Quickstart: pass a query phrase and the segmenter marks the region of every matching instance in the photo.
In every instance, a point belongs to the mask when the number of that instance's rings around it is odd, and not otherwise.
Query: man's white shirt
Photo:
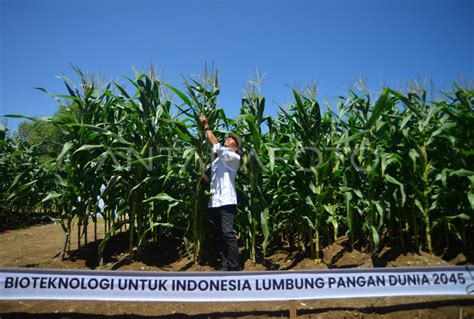
[[[212,208],[227,205],[233,205],[237,204],[237,197],[234,183],[240,164],[240,157],[236,152],[232,151],[226,147],[224,147],[220,144],[215,144],[212,148],[213,154],[217,154],[217,158],[214,159],[211,165],[211,184],[210,188],[211,196],[208,207]]]

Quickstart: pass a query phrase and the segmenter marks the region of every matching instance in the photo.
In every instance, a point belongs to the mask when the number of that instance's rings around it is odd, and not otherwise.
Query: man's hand
[[[199,122],[202,127],[203,128],[207,128],[209,127],[208,122],[208,120],[206,116],[204,115],[200,115],[199,118]]]
[[[200,115],[199,118],[199,122],[205,132],[204,133],[211,145],[219,144],[217,139],[211,130],[210,130],[207,117],[204,115]]]

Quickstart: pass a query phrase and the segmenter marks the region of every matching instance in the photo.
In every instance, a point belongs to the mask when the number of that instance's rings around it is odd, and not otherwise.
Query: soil
[[[182,254],[179,240],[174,238],[160,238],[157,245],[150,243],[131,260],[123,247],[127,247],[127,238],[121,233],[112,238],[110,248],[106,253],[103,265],[99,265],[97,253],[98,240],[90,242],[77,249],[77,239],[73,237],[71,249],[75,249],[67,260],[62,261],[60,255],[64,240],[64,234],[59,224],[44,224],[16,230],[10,230],[0,233],[0,268],[42,268],[120,270],[163,271],[213,271],[215,266],[212,262],[213,256],[209,252],[208,257],[196,265],[189,257],[181,258]],[[241,318],[276,318],[289,316],[290,302],[210,303],[111,302],[105,301],[27,301],[0,301],[0,319],[9,318]],[[297,309],[298,318],[470,318],[474,318],[474,297],[428,296],[426,297],[396,297],[337,299],[293,302]],[[243,264],[243,271],[289,270],[306,269],[350,268],[459,265],[468,263],[463,254],[452,254],[445,259],[425,253],[418,253],[387,248],[372,256],[356,249],[350,250],[346,247],[344,237],[336,242],[325,247],[321,260],[315,261],[295,252],[283,249],[271,252],[267,258],[257,263],[247,260]],[[98,227],[97,239],[103,237],[103,227]],[[89,237],[93,237],[93,228],[89,226]]]

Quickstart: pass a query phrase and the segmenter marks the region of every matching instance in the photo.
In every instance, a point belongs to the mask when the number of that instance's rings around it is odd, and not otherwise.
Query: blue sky
[[[267,99],[267,113],[271,115],[291,98],[291,91],[287,85],[305,85],[317,79],[321,100],[331,100],[345,92],[360,75],[366,78],[368,88],[376,92],[385,84],[400,90],[408,80],[431,78],[437,89],[444,89],[461,77],[469,81],[474,79],[474,1],[466,0],[349,0],[307,1],[297,0],[245,1],[203,0],[199,1],[103,0],[0,0],[0,114],[52,115],[58,106],[53,99],[34,88],[43,87],[52,92],[62,94],[66,92],[61,80],[56,78],[60,74],[74,75],[70,63],[87,72],[100,72],[105,80],[123,80],[123,76],[133,76],[132,66],[142,71],[152,63],[164,72],[165,80],[182,89],[181,75],[189,75],[201,72],[205,63],[213,63],[220,70],[221,90],[220,103],[229,117],[238,114],[244,84],[259,69],[265,74],[263,92]],[[8,126],[15,130],[18,120],[8,119]]]

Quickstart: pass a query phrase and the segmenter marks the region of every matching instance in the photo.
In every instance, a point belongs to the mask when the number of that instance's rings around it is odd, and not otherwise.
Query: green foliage
[[[61,145],[65,142],[64,137],[59,128],[51,123],[46,121],[39,121],[31,123],[24,121],[19,124],[17,133],[19,140],[26,141],[34,145],[38,145],[39,150],[43,153],[41,160],[43,162],[53,158],[58,155],[61,149]]]
[[[404,247],[411,246],[434,253],[461,244],[467,252],[473,249],[468,239],[472,234],[474,203],[474,113],[474,91],[457,86],[442,99],[428,102],[426,91],[419,87],[404,93],[385,88],[376,98],[364,91],[351,90],[332,107],[321,107],[314,88],[292,91],[294,100],[273,118],[265,115],[265,99],[261,92],[261,76],[252,82],[243,99],[239,116],[230,120],[218,106],[219,84],[217,70],[206,68],[200,78],[186,78],[184,91],[163,82],[153,73],[136,73],[134,79],[127,79],[130,89],[119,83],[102,83],[77,69],[78,85],[66,78],[67,95],[52,95],[60,104],[60,111],[49,119],[34,119],[32,124],[21,123],[18,137],[10,138],[5,129],[0,130],[1,214],[3,220],[39,209],[57,212],[69,243],[73,222],[78,224],[78,241],[87,241],[87,224],[101,216],[105,220],[106,234],[99,247],[102,254],[115,231],[127,231],[131,256],[148,241],[157,239],[159,233],[172,231],[181,235],[186,249],[198,261],[209,232],[207,211],[208,191],[200,176],[210,167],[210,147],[198,123],[199,114],[205,114],[220,140],[230,128],[242,137],[244,145],[241,167],[237,180],[239,200],[237,230],[251,259],[255,261],[276,245],[286,244],[320,259],[321,247],[346,234],[353,245],[361,245],[375,252],[387,242]],[[65,245],[65,255],[71,247]]]
[[[6,128],[0,128],[0,174],[2,177],[0,180],[0,229],[15,227],[25,225],[36,218],[36,212],[53,214],[54,208],[49,205],[37,206],[46,190],[55,188],[51,182],[52,178],[47,163],[43,163],[39,160],[44,153],[39,144],[32,144],[29,140],[24,141],[15,136],[11,137]]]

